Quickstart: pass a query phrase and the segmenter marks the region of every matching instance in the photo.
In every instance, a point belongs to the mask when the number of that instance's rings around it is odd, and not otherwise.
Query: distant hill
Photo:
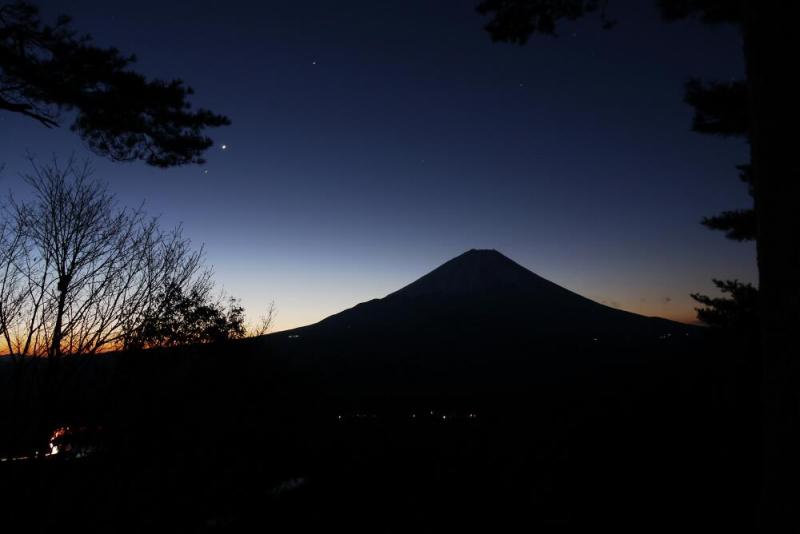
[[[528,378],[534,369],[568,367],[576,361],[615,359],[625,352],[640,353],[679,338],[684,340],[698,333],[699,328],[663,319],[647,317],[602,305],[548,281],[494,250],[473,249],[449,261],[405,287],[380,299],[371,300],[331,316],[316,324],[268,336],[292,360],[303,363],[311,373],[321,372],[333,381],[366,380],[378,384],[398,381],[437,383],[453,379],[457,382],[468,376],[467,383],[485,380],[500,383]]]

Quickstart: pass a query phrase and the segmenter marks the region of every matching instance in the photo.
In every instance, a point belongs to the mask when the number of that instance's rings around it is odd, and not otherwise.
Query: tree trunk
[[[61,344],[62,338],[63,318],[66,302],[66,285],[63,281],[67,278],[62,276],[60,279],[58,288],[59,290],[59,297],[57,306],[56,319],[53,331],[51,349],[50,347],[49,356],[51,360],[58,359],[61,355]]]
[[[800,526],[800,374],[800,265],[800,149],[796,130],[800,125],[800,96],[793,78],[797,70],[797,54],[800,50],[800,32],[797,27],[800,16],[800,3],[796,0],[744,0],[743,34],[752,126],[751,153],[755,179],[755,205],[758,227],[757,235],[762,343],[761,355],[764,463],[759,522],[763,532],[795,532]]]
[[[52,342],[48,353],[44,381],[44,385],[41,396],[42,404],[39,417],[40,423],[38,437],[42,438],[52,432],[55,420],[55,412],[60,394],[60,387],[63,369],[61,365],[61,348],[64,310],[66,305],[67,285],[66,278],[62,276],[58,283],[59,295],[56,313],[56,318],[52,336]]]

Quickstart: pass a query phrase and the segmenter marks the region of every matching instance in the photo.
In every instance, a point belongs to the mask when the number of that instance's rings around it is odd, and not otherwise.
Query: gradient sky
[[[210,132],[218,144],[208,152],[208,165],[159,170],[140,163],[116,164],[94,157],[66,127],[48,131],[32,120],[0,112],[1,190],[22,191],[19,173],[27,171],[26,150],[41,159],[71,154],[92,158],[96,172],[127,205],[142,202],[168,226],[182,222],[194,244],[203,244],[220,288],[240,299],[254,319],[274,300],[278,309],[277,330],[308,324],[365,300],[386,295],[469,248],[494,248],[540,275],[592,299],[635,312],[689,321],[695,317],[689,293],[711,291],[710,277],[756,280],[754,246],[730,241],[698,224],[703,216],[749,204],[745,188],[738,180],[734,166],[747,160],[745,143],[690,133],[691,108],[682,102],[684,81],[693,76],[725,80],[743,75],[740,40],[733,28],[661,23],[652,1],[610,1],[610,16],[619,20],[614,30],[604,31],[595,17],[562,26],[559,38],[534,37],[525,48],[492,43],[481,27],[487,22],[468,0],[250,2],[229,0],[107,2],[109,1],[39,1],[47,21],[62,12],[73,16],[75,28],[92,34],[99,45],[111,45],[138,56],[137,69],[151,77],[182,78],[196,90],[193,103],[230,116],[234,125]]]

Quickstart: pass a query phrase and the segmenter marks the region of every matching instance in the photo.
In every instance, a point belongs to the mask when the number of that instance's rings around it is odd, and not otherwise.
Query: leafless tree
[[[212,289],[209,271],[202,269],[202,250],[193,251],[179,228],[170,232],[161,231],[156,219],[147,216],[142,208],[130,209],[119,207],[115,198],[102,183],[92,179],[89,164],[79,164],[71,159],[61,166],[56,160],[42,167],[31,161],[33,171],[24,178],[34,191],[31,200],[18,201],[11,196],[4,207],[0,225],[0,350],[18,359],[30,356],[45,356],[53,360],[65,355],[88,354],[125,347],[138,338],[144,324],[153,322],[177,295],[193,294],[203,301]]]
[[[266,335],[272,327],[277,314],[274,300],[270,302],[270,303],[264,315],[260,317],[258,322],[255,327],[253,327],[250,333],[250,337],[256,337]]]

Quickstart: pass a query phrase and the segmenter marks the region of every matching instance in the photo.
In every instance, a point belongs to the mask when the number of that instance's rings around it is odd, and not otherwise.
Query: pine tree
[[[750,130],[747,108],[748,99],[747,86],[741,81],[726,83],[713,82],[707,85],[698,80],[692,80],[686,86],[685,101],[694,108],[692,130],[699,133],[727,137],[743,137],[749,140]],[[697,309],[699,320],[712,327],[724,329],[749,341],[757,337],[758,321],[757,308],[758,290],[750,284],[732,280],[722,281],[714,279],[714,284],[729,297],[715,298],[700,294],[691,294],[692,298],[706,307]],[[705,218],[700,222],[710,229],[724,231],[727,238],[738,241],[753,241],[757,234],[755,212],[753,208],[725,211],[717,215]],[[752,164],[738,165],[740,180],[748,186],[749,194],[753,196],[753,181]]]
[[[207,128],[231,124],[228,118],[204,109],[193,110],[187,98],[194,92],[179,79],[170,81],[150,80],[130,69],[136,57],[123,55],[116,48],[101,48],[95,45],[90,36],[76,34],[69,17],[62,16],[52,25],[43,24],[36,7],[28,2],[19,1],[11,3],[0,3],[0,111],[17,113],[35,120],[48,128],[57,127],[64,112],[74,112],[75,117],[71,127],[95,153],[116,161],[142,160],[156,167],[170,167],[193,163],[203,163],[202,155],[214,142],[202,132]]]

